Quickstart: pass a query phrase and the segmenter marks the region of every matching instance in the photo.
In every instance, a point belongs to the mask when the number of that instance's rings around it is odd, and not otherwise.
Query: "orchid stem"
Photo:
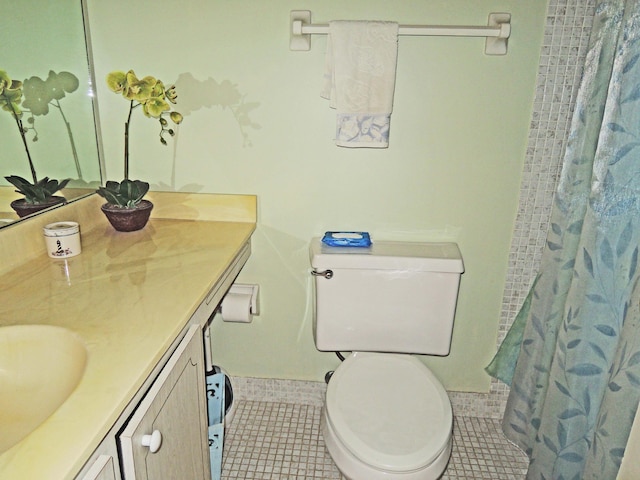
[[[128,181],[129,167],[129,127],[134,106],[133,99],[130,103],[130,108],[127,120],[125,123],[125,127],[124,138],[125,142],[124,149],[124,179]]]
[[[29,150],[24,128],[21,120],[15,110],[11,101],[7,98],[6,104],[10,107],[12,115],[19,129],[25,150],[27,156],[32,177],[35,186],[38,182],[36,173],[34,165]]]

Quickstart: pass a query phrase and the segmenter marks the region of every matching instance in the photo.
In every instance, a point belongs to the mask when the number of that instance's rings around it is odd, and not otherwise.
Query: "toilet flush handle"
[[[315,270],[312,270],[311,273],[314,276],[322,276],[327,279],[331,279],[333,276],[333,271],[329,269],[327,270],[321,271],[319,272]]]

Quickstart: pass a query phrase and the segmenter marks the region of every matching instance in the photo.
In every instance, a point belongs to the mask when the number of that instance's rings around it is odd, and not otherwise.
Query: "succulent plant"
[[[38,204],[47,203],[48,199],[52,197],[57,192],[65,187],[70,180],[69,178],[61,181],[44,177],[33,184],[22,177],[13,175],[11,176],[7,176],[4,178],[16,187],[16,191],[24,196],[26,203],[31,204]]]
[[[149,183],[138,180],[133,180],[125,179],[121,182],[107,181],[105,187],[99,187],[97,193],[107,200],[108,203],[123,208],[135,208],[140,202],[149,190]]]

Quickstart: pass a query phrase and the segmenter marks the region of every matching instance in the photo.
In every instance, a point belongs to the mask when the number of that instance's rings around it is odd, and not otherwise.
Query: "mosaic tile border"
[[[301,404],[321,407],[324,403],[327,385],[323,382],[259,378],[251,377],[231,377],[234,395],[234,399],[240,400],[292,404]],[[492,405],[490,395],[462,392],[448,392],[455,416],[484,417],[488,405],[492,406],[495,411],[499,405]]]

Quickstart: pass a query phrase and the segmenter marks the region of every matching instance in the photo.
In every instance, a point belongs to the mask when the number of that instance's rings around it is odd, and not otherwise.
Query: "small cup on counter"
[[[52,258],[67,258],[75,256],[81,253],[81,244],[79,226],[78,222],[66,221],[50,223],[44,227],[44,236],[48,255]]]

